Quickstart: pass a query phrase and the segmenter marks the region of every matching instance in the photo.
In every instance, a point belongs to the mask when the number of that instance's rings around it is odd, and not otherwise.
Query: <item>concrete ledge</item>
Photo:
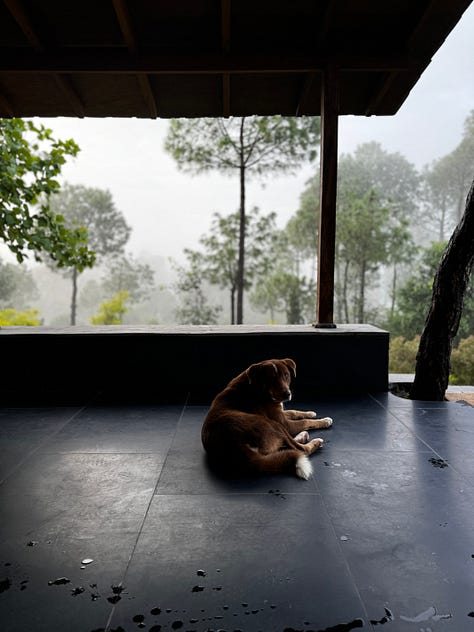
[[[79,403],[93,400],[122,402],[131,401],[181,401],[190,393],[193,400],[209,400],[234,376],[251,364],[268,358],[291,357],[298,363],[294,398],[308,398],[326,394],[373,392],[388,390],[388,333],[369,325],[341,325],[334,329],[318,329],[311,326],[241,326],[222,327],[200,326],[80,327],[66,328],[26,327],[1,328],[0,333],[0,347],[7,369],[2,378],[0,403],[44,401],[62,403]]]

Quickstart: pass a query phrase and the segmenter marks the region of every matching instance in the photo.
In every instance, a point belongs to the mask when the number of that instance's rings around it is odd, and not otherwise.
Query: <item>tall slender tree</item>
[[[24,264],[20,265],[11,263],[4,263],[0,258],[0,309],[9,307],[19,309],[24,309],[31,306],[31,301],[39,297],[39,292],[31,272]]]
[[[144,299],[154,288],[154,272],[148,264],[139,262],[131,255],[119,254],[111,257],[102,280],[103,287],[108,296],[114,295],[123,290],[128,292],[130,302],[136,303]]]
[[[452,152],[440,158],[424,169],[424,210],[423,219],[438,232],[437,240],[444,241],[449,230],[451,232],[461,219],[464,209],[465,200],[468,193],[474,171],[474,109],[465,120],[462,140]]]
[[[176,266],[177,280],[174,284],[174,288],[178,293],[180,300],[180,305],[175,311],[175,316],[180,324],[197,325],[208,325],[217,324],[218,317],[222,309],[220,305],[213,305],[209,303],[203,287],[202,260],[202,255],[199,253],[187,251],[188,266]]]
[[[181,169],[196,173],[212,170],[217,170],[227,174],[238,174],[240,186],[239,231],[236,320],[237,324],[243,323],[243,301],[245,284],[246,196],[246,180],[249,172],[261,176],[292,171],[304,161],[315,159],[320,130],[319,118],[270,116],[266,117],[244,117],[189,120],[185,119],[172,120],[164,146],[173,156]]]
[[[231,324],[236,324],[236,296],[239,279],[239,232],[240,216],[238,212],[225,216],[215,212],[209,233],[202,236],[198,242],[204,247],[202,251],[185,250],[190,264],[199,265],[203,278],[207,279],[210,283],[230,291],[230,306]],[[258,208],[254,207],[247,215],[245,228],[246,236],[246,273],[244,281],[244,288],[249,289],[257,277],[265,275],[272,264],[273,244],[277,237],[275,213],[261,214]]]
[[[59,193],[50,200],[51,208],[62,216],[68,229],[78,228],[87,231],[87,238],[89,246],[94,252],[99,262],[109,255],[122,253],[125,245],[129,238],[131,231],[122,213],[115,206],[111,193],[107,190],[87,187],[80,185],[65,184]],[[67,275],[72,279],[71,320],[71,325],[76,325],[77,295],[78,276],[83,270],[73,262],[68,267]]]

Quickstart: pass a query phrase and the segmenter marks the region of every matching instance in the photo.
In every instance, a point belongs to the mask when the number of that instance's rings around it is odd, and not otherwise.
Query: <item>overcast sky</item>
[[[64,181],[109,189],[118,208],[122,211],[133,230],[128,249],[136,255],[149,254],[180,258],[183,248],[196,246],[198,237],[208,230],[213,212],[229,213],[237,210],[239,197],[238,178],[225,177],[215,173],[191,177],[178,171],[172,158],[165,153],[163,146],[169,122],[165,120],[114,119],[76,119],[58,118],[40,120],[54,131],[55,138],[74,138],[82,150],[78,156],[63,168]],[[339,153],[351,153],[359,144],[376,140],[388,151],[401,153],[419,168],[451,151],[460,141],[465,118],[474,107],[474,3],[444,43],[398,113],[392,117],[340,117]],[[316,168],[306,165],[296,175],[249,182],[247,198],[249,205],[255,205],[265,212],[276,211],[281,228],[298,207],[299,197],[307,180]]]

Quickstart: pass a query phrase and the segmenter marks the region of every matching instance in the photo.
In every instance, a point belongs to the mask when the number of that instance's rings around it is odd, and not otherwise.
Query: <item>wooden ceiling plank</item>
[[[36,52],[42,52],[45,48],[29,17],[22,1],[20,0],[4,0],[4,4],[8,9],[22,31],[29,43]]]
[[[112,0],[114,9],[117,17],[124,41],[131,56],[136,58],[138,54],[137,42],[128,7],[126,0]],[[145,74],[138,74],[137,77],[142,97],[147,106],[151,118],[158,118],[158,108],[149,77]]]
[[[231,40],[231,0],[221,0],[221,27],[222,51],[226,54],[230,52]]]
[[[21,0],[5,0],[5,4],[27,39],[30,44],[36,53],[45,53],[45,47]],[[76,115],[80,117],[84,117],[84,105],[71,82],[65,75],[52,73],[53,78],[71,105]]]
[[[429,28],[432,17],[436,7],[439,3],[438,0],[428,0],[425,9],[417,23],[415,25],[406,43],[406,50],[409,52],[413,50],[418,42],[424,41],[426,28]]]
[[[334,20],[334,17],[337,13],[338,8],[334,0],[328,0],[325,7],[322,20],[317,31],[317,40],[320,44],[320,46],[324,46],[327,43],[330,27]]]
[[[430,28],[433,18],[439,10],[439,0],[428,0],[419,18],[414,25],[404,47],[407,55],[414,51],[412,50],[419,49],[420,42],[424,43],[426,39],[426,30]],[[377,113],[377,109],[389,93],[393,85],[399,77],[399,72],[392,72],[386,76],[378,86],[366,109],[366,115],[369,116]],[[424,63],[420,63],[417,74],[421,75],[431,60],[426,59]]]

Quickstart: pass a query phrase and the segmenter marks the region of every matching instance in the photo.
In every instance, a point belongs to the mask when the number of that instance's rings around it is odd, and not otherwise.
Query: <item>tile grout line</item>
[[[122,575],[122,579],[120,585],[124,584],[132,560],[140,538],[153,501],[155,497],[156,491],[172,445],[177,433],[179,425],[182,419],[188,403],[190,395],[190,393],[188,392],[177,422],[173,436],[171,440],[164,460],[160,467],[157,479],[148,503],[137,535],[131,551],[124,571]],[[112,605],[105,627],[106,632],[109,630],[116,607],[116,605]]]
[[[343,559],[348,574],[353,585],[354,590],[359,599],[368,626],[372,629],[366,605],[363,599],[359,589],[353,572],[337,533],[335,526],[328,509],[323,492],[320,490],[320,495],[321,502],[327,517],[328,522],[332,531],[342,559]],[[319,485],[315,484],[316,488],[319,489]]]
[[[20,467],[37,452],[43,448],[46,444],[58,434],[70,423],[87,408],[90,404],[86,404],[80,408],[59,427],[55,431],[42,441],[25,456],[5,475],[3,479],[0,480],[0,486],[4,484]]]
[[[392,417],[395,419],[422,444],[430,451],[428,452],[435,454],[440,459],[446,463],[449,468],[454,472],[472,488],[474,485],[473,481],[464,473],[459,470],[450,463],[444,459],[444,457],[426,441],[421,437],[402,420],[398,415],[399,414],[394,412],[385,406],[369,393],[369,396],[383,409]]]

